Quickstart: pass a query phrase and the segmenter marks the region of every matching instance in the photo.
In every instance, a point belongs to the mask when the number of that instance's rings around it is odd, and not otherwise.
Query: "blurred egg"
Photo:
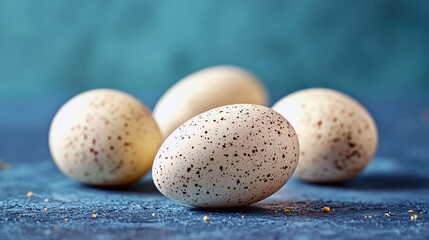
[[[191,118],[208,110],[226,105],[243,103],[263,105],[268,105],[267,94],[264,88],[255,76],[243,69],[232,66],[217,66],[201,70],[184,78],[171,87],[161,98],[156,105],[154,109],[154,116],[158,123],[162,133],[165,138],[179,126]]]
[[[313,88],[299,91],[289,95],[278,101],[272,108],[284,116],[290,121],[297,133],[300,145],[300,161],[294,176],[302,180],[319,183],[339,182],[347,180],[354,177],[360,173],[370,161],[375,153],[378,141],[377,129],[374,120],[365,108],[352,98],[342,93],[328,89]]]
[[[63,173],[72,178],[86,184],[99,186],[128,184],[138,180],[151,169],[154,157],[162,141],[161,133],[149,109],[134,97],[120,91],[105,89],[98,89],[85,92],[74,97],[62,106],[54,118],[50,127],[49,140],[50,151],[56,164]]]
[[[176,201],[196,207],[234,207],[252,204],[268,197],[281,188],[291,177],[298,163],[299,151],[298,139],[293,128],[283,116],[269,108],[260,105],[238,104],[217,108],[203,113],[189,120],[173,132],[162,145],[156,156],[152,171],[153,181],[162,194]]]

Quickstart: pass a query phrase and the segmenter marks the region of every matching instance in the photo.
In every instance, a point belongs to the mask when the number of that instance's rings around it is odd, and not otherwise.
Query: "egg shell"
[[[226,105],[243,103],[264,105],[268,105],[268,96],[265,89],[255,76],[243,69],[232,66],[215,66],[194,73],[184,78],[171,87],[159,100],[154,109],[154,116],[158,123],[162,133],[165,138],[178,127],[186,121],[199,114],[214,108]]]
[[[373,119],[367,110],[355,100],[348,96],[335,90],[319,88],[313,88],[299,91],[289,95],[278,101],[272,108],[287,118],[295,128],[300,142],[300,161],[294,176],[304,181],[319,183],[341,182],[352,178],[359,174],[372,159],[377,147],[378,141],[378,137],[377,128]]]
[[[154,157],[162,141],[161,133],[149,109],[134,97],[119,91],[107,89],[95,89],[75,96],[62,106],[52,121],[49,136],[49,145],[52,156],[56,164],[63,173],[76,180],[86,184],[99,186],[120,185],[135,182],[151,169]]]
[[[213,208],[220,207],[236,207],[255,203],[270,196],[282,187],[292,175],[298,162],[299,152],[298,140],[293,128],[283,116],[269,108],[260,105],[242,104],[236,104],[214,109],[201,114],[189,120],[173,132],[162,145],[156,156],[152,171],[153,181],[162,194],[176,201],[193,206]]]

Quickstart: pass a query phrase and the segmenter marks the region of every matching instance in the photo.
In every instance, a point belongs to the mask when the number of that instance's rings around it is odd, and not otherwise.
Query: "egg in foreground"
[[[318,88],[312,88],[299,91],[291,94],[278,101],[272,108],[284,116],[286,116],[293,126],[297,133],[300,144],[300,160],[294,176],[302,180],[310,182],[321,183],[341,182],[352,178],[358,175],[367,165],[373,157],[377,147],[378,141],[378,137],[377,128],[372,117],[366,109],[355,100],[348,96],[335,90]]]
[[[161,133],[149,109],[138,100],[130,95],[119,91],[107,89],[95,89],[75,96],[62,106],[55,116],[51,124],[49,136],[49,145],[52,156],[56,164],[63,173],[72,178],[85,184],[103,186],[128,184],[138,180],[151,169],[154,157],[162,141]]]
[[[154,116],[158,123],[164,138],[168,137],[174,130],[186,121],[199,114],[214,108],[224,106],[224,105],[245,103],[249,104],[268,105],[268,96],[264,87],[254,75],[247,71],[241,68],[232,66],[215,66],[198,71],[184,78],[171,87],[161,98],[156,105],[154,109]]]
[[[174,200],[191,206],[212,208],[221,207],[236,207],[255,203],[270,196],[282,187],[292,175],[298,163],[299,151],[298,139],[292,126],[283,116],[269,108],[260,105],[238,104],[217,108],[203,113],[189,120],[173,132],[164,142],[156,155],[152,171],[153,181],[161,193]]]

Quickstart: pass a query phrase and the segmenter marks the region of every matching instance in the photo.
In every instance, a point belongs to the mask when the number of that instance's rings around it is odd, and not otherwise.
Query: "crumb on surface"
[[[155,216],[156,214],[157,213],[152,213],[152,216]]]
[[[65,221],[69,221],[68,217],[67,219],[66,217]]]
[[[29,191],[26,195],[28,196],[26,197],[33,197],[34,196],[33,192]]]
[[[289,209],[285,209],[284,212],[291,212],[291,210]]]
[[[332,209],[333,212],[335,212],[335,209]]]
[[[278,213],[278,211],[274,211],[274,213]]]
[[[50,209],[46,208],[45,207],[45,211],[48,211]]]
[[[385,216],[390,216],[390,213],[385,213]]]
[[[244,215],[242,215],[242,219],[244,219]]]
[[[208,216],[204,216],[203,220],[205,221],[209,221],[210,220]]]
[[[411,215],[411,220],[417,220],[418,219],[418,215],[413,215],[412,217]]]
[[[407,211],[410,213],[414,213],[414,211],[412,210]]]
[[[44,202],[46,202],[46,203],[50,201],[47,197],[46,199],[45,197]]]
[[[322,210],[324,212],[330,212],[331,211],[330,207],[323,207]]]
[[[367,216],[365,216],[365,219],[367,219]]]
[[[96,213],[96,210],[93,210],[93,213]]]
[[[97,216],[98,215],[94,214],[93,213],[92,218],[97,218]]]

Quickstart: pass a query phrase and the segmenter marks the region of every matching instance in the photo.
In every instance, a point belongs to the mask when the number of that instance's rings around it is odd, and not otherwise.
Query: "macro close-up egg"
[[[335,90],[318,88],[313,88],[298,91],[287,96],[278,101],[272,108],[288,119],[296,130],[300,144],[300,160],[294,176],[302,180],[310,182],[321,183],[341,182],[352,178],[359,174],[367,165],[373,157],[377,148],[378,140],[377,127],[371,115],[360,103],[348,96]]]
[[[51,124],[49,135],[49,145],[52,156],[59,169],[68,176],[85,184],[99,186],[121,185],[135,182],[150,170],[155,154],[162,142],[160,131],[149,109],[138,100],[130,95],[119,91],[107,89],[95,89],[75,96],[62,106],[55,116]]]
[[[220,107],[203,113],[187,121],[172,133],[163,144],[157,154],[154,163],[152,173],[154,183],[162,194],[178,202],[197,207],[239,207],[257,202],[268,197],[280,189],[289,179],[292,175],[298,162],[299,152],[299,145],[297,137],[293,128],[283,116],[269,108],[259,105],[238,104]]]
[[[264,87],[256,77],[248,71],[238,67],[232,66],[214,66],[196,72],[187,76],[176,83],[163,95],[154,108],[154,116],[158,123],[164,139],[183,123],[193,117],[208,110],[230,104],[249,104],[268,105],[268,94]]]

